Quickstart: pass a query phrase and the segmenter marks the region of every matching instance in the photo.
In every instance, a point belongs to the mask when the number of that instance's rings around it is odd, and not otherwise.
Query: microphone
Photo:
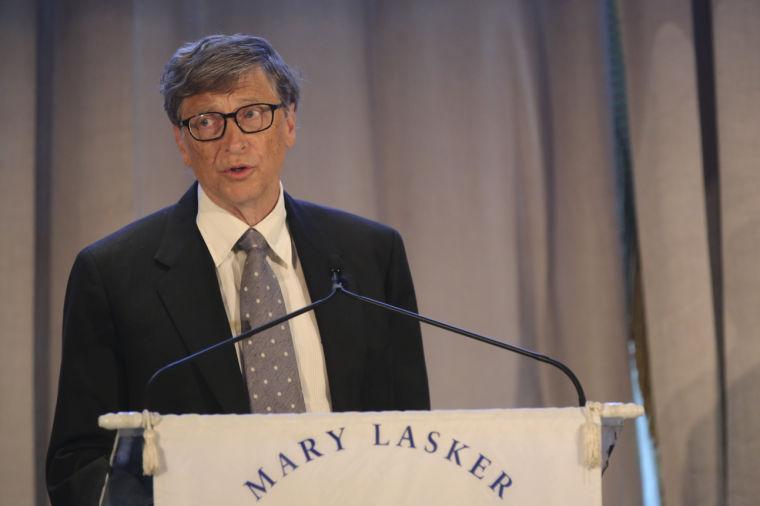
[[[543,354],[524,348],[497,340],[435,319],[364,296],[357,294],[346,289],[343,284],[341,275],[343,270],[340,259],[337,255],[331,258],[330,268],[333,286],[333,291],[364,303],[372,305],[394,313],[402,315],[444,330],[452,332],[486,344],[512,352],[551,365],[564,373],[572,383],[576,391],[580,408],[587,404],[584,390],[579,380],[573,371],[566,365],[558,360]]]
[[[149,409],[150,403],[150,388],[161,375],[170,370],[193,361],[209,352],[221,347],[234,344],[242,340],[253,336],[268,329],[281,324],[295,317],[312,310],[326,303],[336,295],[337,291],[334,284],[333,288],[327,296],[301,308],[254,328],[235,336],[230,337],[207,347],[201,349],[182,358],[165,365],[155,371],[146,383],[145,392],[145,409]]]
[[[341,275],[343,262],[340,256],[334,253],[327,258],[333,284],[330,293],[326,296],[308,305],[235,336],[227,338],[163,366],[156,370],[147,381],[145,388],[145,409],[149,409],[150,403],[150,389],[159,377],[170,370],[193,361],[209,352],[228,345],[233,345],[239,341],[249,338],[268,329],[286,322],[302,314],[312,310],[328,302],[338,293],[338,286],[342,289],[345,281]]]
[[[553,366],[563,372],[570,380],[575,388],[578,398],[579,406],[583,407],[586,403],[586,396],[580,381],[570,368],[558,360],[537,352],[501,341],[398,307],[352,292],[345,287],[346,282],[343,273],[343,262],[339,255],[333,253],[329,258],[329,267],[332,283],[332,289],[327,296],[299,309],[235,336],[225,339],[168,364],[155,371],[146,384],[145,391],[145,409],[149,409],[150,403],[150,388],[161,375],[170,370],[193,361],[209,352],[221,347],[233,344],[241,340],[249,338],[257,334],[316,308],[326,303],[339,294],[367,304],[375,306],[390,312],[396,313],[444,330],[455,333],[492,346],[516,353]]]
[[[342,275],[343,269],[342,267],[343,263],[341,257],[334,253],[329,256],[329,268],[331,276],[333,290],[337,290],[339,286],[342,288],[345,283],[345,280]]]

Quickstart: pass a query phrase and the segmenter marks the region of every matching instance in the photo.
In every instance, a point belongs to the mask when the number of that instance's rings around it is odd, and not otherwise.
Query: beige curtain
[[[760,3],[746,1],[718,1],[714,3],[715,40],[719,141],[722,187],[725,312],[725,363],[727,412],[725,422],[727,437],[727,491],[731,504],[753,504],[760,495],[760,481],[752,468],[760,453],[760,339],[757,334],[760,327],[760,274],[757,264],[760,234],[760,172],[758,165],[760,158],[760,62],[757,49],[760,45],[760,34],[756,28],[760,23]]]
[[[720,505],[720,435],[718,367],[708,247],[695,61],[690,1],[624,3],[623,13],[631,127],[631,136],[647,330],[653,415],[660,454],[662,490],[666,505]]]
[[[35,483],[37,464],[35,449],[35,406],[41,395],[44,404],[50,402],[45,388],[37,389],[38,381],[47,382],[48,370],[46,365],[36,371],[35,300],[35,245],[36,241],[35,212],[35,51],[35,13],[33,4],[9,3],[3,0],[0,4],[0,48],[15,48],[4,56],[4,64],[13,72],[3,71],[0,75],[0,110],[7,121],[0,121],[0,261],[0,345],[3,349],[0,353],[0,431],[0,502],[34,504],[37,487]]]
[[[293,195],[355,212],[394,225],[404,235],[423,313],[559,357],[578,373],[591,400],[631,400],[626,345],[629,333],[613,150],[610,103],[605,62],[605,2],[534,0],[417,0],[150,1],[0,0],[0,40],[7,49],[0,101],[6,119],[0,123],[0,200],[3,351],[0,355],[0,453],[14,457],[2,459],[2,504],[46,504],[41,468],[56,390],[63,295],[70,265],[77,250],[134,219],[175,201],[192,180],[176,152],[156,87],[162,65],[180,43],[213,32],[250,32],[268,37],[288,61],[303,70],[304,91],[297,145],[288,160],[283,183]],[[760,279],[752,263],[760,216],[754,158],[758,124],[757,6],[751,1],[714,1],[716,74],[721,159],[727,392],[720,389],[702,168],[690,0],[620,2],[652,396],[665,505],[721,504],[721,395],[727,396],[729,505],[750,505],[759,492],[752,459],[758,454],[758,340],[753,336]],[[425,341],[434,408],[484,408],[574,404],[574,391],[557,371],[425,328]],[[634,430],[627,429],[604,479],[606,504],[636,505],[641,502]]]
[[[757,169],[760,116],[760,63],[757,58],[760,5],[753,1],[664,1],[622,2],[636,193],[651,380],[651,398],[660,460],[663,495],[667,505],[755,505],[760,492],[754,463],[760,453],[760,343],[757,333],[760,298],[760,273],[755,262],[760,241],[760,175]],[[712,11],[709,20],[713,41],[718,180],[704,183],[703,134],[710,129],[700,117],[711,108],[699,100],[696,61],[705,57],[695,45],[692,6]],[[720,235],[708,236],[707,217],[715,218],[716,209],[706,205],[705,192],[719,191]],[[710,241],[719,245],[720,259],[709,249]]]

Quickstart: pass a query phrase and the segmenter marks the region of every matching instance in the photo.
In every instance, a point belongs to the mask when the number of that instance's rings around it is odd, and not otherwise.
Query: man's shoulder
[[[137,220],[125,226],[85,247],[82,251],[96,257],[105,258],[117,255],[139,254],[143,252],[149,252],[152,256],[160,243],[168,218],[176,204],[164,208]]]
[[[342,231],[353,234],[390,235],[397,235],[398,233],[395,229],[390,226],[350,212],[311,202],[289,197],[292,209],[297,214],[301,213],[309,220],[321,227],[334,231]]]

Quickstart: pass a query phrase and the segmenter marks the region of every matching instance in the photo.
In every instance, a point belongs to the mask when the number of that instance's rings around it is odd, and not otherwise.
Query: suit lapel
[[[185,194],[169,216],[161,245],[155,256],[155,260],[167,268],[165,276],[158,282],[157,289],[166,309],[186,346],[188,353],[200,350],[230,336],[229,324],[222,300],[213,262],[196,225],[197,205],[197,182]],[[226,346],[198,358],[194,363],[217,399],[224,413],[244,413],[250,410],[234,346]]]
[[[356,329],[361,328],[361,309],[356,302],[339,295],[314,311],[324,352],[333,409],[337,411],[348,409],[358,409],[356,395],[352,385],[360,384],[364,363],[365,342],[355,338]],[[342,252],[338,249],[334,240],[328,234],[325,227],[308,207],[285,194],[285,201],[289,230],[295,244],[298,255],[312,302],[327,296],[332,289],[331,270],[332,264],[341,262]],[[343,277],[347,288],[361,292],[349,272],[344,272]]]
[[[331,258],[340,258],[339,252],[335,249],[330,247],[330,242],[315,225],[304,209],[296,201],[286,194],[285,199],[288,225],[291,236],[295,244],[299,259],[303,270],[311,300],[315,301],[328,295],[332,286],[330,268]]]

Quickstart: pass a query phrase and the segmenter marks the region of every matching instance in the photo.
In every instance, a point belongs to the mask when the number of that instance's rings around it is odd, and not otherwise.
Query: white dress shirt
[[[236,336],[241,330],[239,303],[239,291],[246,255],[244,251],[233,251],[233,247],[248,228],[247,224],[214,203],[198,184],[198,211],[196,223],[214,262],[223,302],[228,318],[231,331]],[[253,227],[265,237],[273,253],[267,260],[279,282],[288,313],[311,303],[301,266],[286,223],[286,212],[281,184],[279,198],[272,212]],[[330,406],[324,355],[314,312],[310,311],[289,321],[307,412],[330,412]],[[241,355],[238,346],[238,360]]]

